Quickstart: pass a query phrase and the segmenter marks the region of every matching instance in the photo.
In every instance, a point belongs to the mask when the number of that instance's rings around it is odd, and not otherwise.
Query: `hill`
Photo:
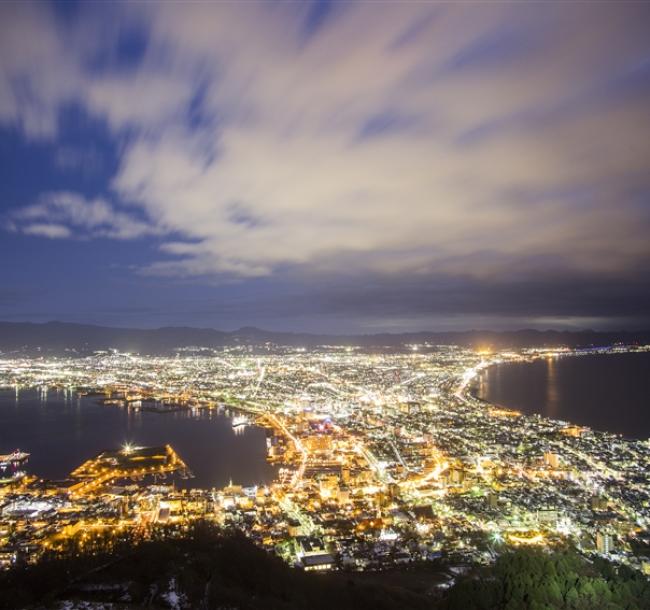
[[[139,541],[130,536],[116,542],[113,538],[95,543],[95,548],[81,553],[71,549],[62,556],[52,556],[33,566],[18,568],[0,575],[0,610],[15,610],[22,608],[87,608],[90,602],[99,607],[127,610],[138,608],[192,608],[244,610],[330,610],[393,610],[434,608],[427,595],[399,587],[336,574],[314,574],[290,567],[277,557],[259,548],[241,534],[234,532],[224,533],[206,523],[198,523],[182,534],[168,529],[160,532],[158,539]]]
[[[132,329],[54,322],[40,324],[30,323],[0,322],[0,352],[39,352],[62,354],[71,351],[83,353],[112,348],[124,351],[148,354],[164,354],[192,346],[219,348],[231,346],[272,344],[278,346],[287,346],[313,348],[319,346],[357,346],[368,349],[396,349],[408,344],[417,344],[477,346],[490,346],[495,348],[537,346],[560,346],[577,347],[609,345],[615,343],[650,343],[650,331],[637,331],[600,332],[591,330],[577,331],[541,331],[528,329],[503,332],[474,330],[458,332],[426,332],[391,334],[343,335],[330,335],[268,331],[252,327],[246,327],[229,332],[206,328],[180,327],[166,327],[155,329]]]

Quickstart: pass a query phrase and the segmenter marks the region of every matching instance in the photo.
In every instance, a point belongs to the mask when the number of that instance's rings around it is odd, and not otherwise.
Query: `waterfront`
[[[650,352],[540,358],[532,362],[512,362],[496,365],[482,371],[476,386],[476,395],[482,399],[509,408],[516,409],[528,414],[538,413],[549,418],[558,419],[604,431],[622,434],[627,437],[641,439],[650,438]]]
[[[149,446],[172,444],[195,476],[186,482],[180,481],[176,483],[205,488],[222,487],[231,480],[246,485],[268,483],[274,478],[275,468],[266,462],[266,430],[253,425],[234,431],[229,417],[223,412],[203,410],[195,414],[187,410],[161,414],[99,404],[97,397],[78,398],[74,395],[53,391],[43,394],[37,390],[21,390],[17,398],[13,390],[1,389],[0,394],[0,453],[9,452],[17,448],[32,453],[25,469],[42,478],[62,479],[83,462],[94,456],[101,450],[118,448],[127,442]]]
[[[252,355],[246,350],[230,350],[218,355],[145,356],[110,351],[86,357],[30,358],[22,356],[0,359],[0,385],[20,389],[17,405],[8,391],[4,411],[14,419],[0,423],[15,435],[10,446],[44,456],[26,466],[42,476],[50,460],[69,454],[65,474],[75,467],[74,481],[43,484],[28,477],[15,477],[0,487],[0,566],[36,560],[48,549],[64,549],[69,543],[82,545],[97,532],[140,532],[143,525],[170,524],[184,527],[198,519],[237,528],[293,565],[320,570],[334,569],[338,563],[351,569],[379,569],[403,562],[428,560],[445,553],[452,561],[482,565],[494,561],[494,545],[555,547],[573,543],[585,556],[603,555],[650,574],[646,539],[650,549],[650,444],[545,418],[528,416],[488,405],[466,393],[467,384],[491,361],[528,361],[535,355],[581,359],[580,351],[537,349],[489,354],[460,347],[440,347],[424,351],[412,345],[402,353],[356,353],[355,348],[307,352],[289,347],[279,354]],[[210,428],[210,413],[224,424],[224,436],[237,443],[230,420],[218,412],[219,404],[249,415],[265,426],[259,447],[279,470],[271,483],[253,490],[235,469],[250,450],[239,453]],[[187,465],[198,477],[184,481],[190,489],[179,490],[147,480],[149,476],[182,475]],[[212,475],[231,458],[229,469],[220,470],[221,484],[198,470],[213,459]],[[131,412],[121,404],[175,410],[169,413]],[[128,441],[150,447],[102,452]],[[69,455],[71,445],[88,443],[73,460]],[[38,448],[23,443],[29,439],[40,439]],[[23,409],[28,423],[20,430]],[[607,350],[611,355],[624,349],[618,346]]]

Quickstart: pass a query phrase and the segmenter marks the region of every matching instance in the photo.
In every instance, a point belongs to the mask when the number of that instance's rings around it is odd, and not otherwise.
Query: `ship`
[[[0,455],[0,467],[5,468],[10,465],[14,464],[18,464],[23,462],[29,458],[30,454],[17,449],[10,454]]]
[[[232,420],[232,427],[235,429],[239,428],[244,427],[250,423],[247,417],[245,416],[235,416]]]

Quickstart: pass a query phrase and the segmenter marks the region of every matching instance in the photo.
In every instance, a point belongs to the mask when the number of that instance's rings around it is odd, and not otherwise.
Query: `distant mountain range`
[[[394,349],[409,344],[422,344],[426,342],[439,345],[487,346],[494,347],[558,346],[579,347],[609,345],[615,343],[650,344],[650,331],[638,331],[602,332],[590,330],[576,331],[541,331],[528,329],[502,332],[473,330],[450,332],[423,332],[392,334],[330,335],[268,331],[252,327],[245,327],[229,332],[208,328],[166,327],[155,329],[130,329],[57,322],[31,323],[0,322],[0,351],[31,353],[39,349],[48,353],[64,353],[71,350],[83,353],[112,348],[125,351],[147,354],[161,354],[173,352],[177,348],[199,347],[218,348],[227,346],[271,344],[275,345],[313,348],[319,346],[359,346],[363,348]]]

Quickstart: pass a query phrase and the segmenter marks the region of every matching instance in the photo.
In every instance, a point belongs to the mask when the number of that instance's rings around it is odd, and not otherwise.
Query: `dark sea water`
[[[645,439],[650,438],[650,352],[638,353],[608,354],[542,359],[529,363],[513,363],[497,365],[482,372],[476,388],[476,395],[487,401],[530,414],[536,413],[552,418],[588,426],[596,430],[618,433],[630,438]]]
[[[251,425],[237,432],[233,430],[230,417],[215,411],[204,411],[197,415],[182,411],[163,414],[129,410],[116,406],[98,404],[97,398],[90,397],[66,399],[64,394],[50,391],[44,399],[37,390],[22,390],[17,399],[14,391],[2,389],[0,393],[0,454],[8,453],[17,448],[32,454],[24,469],[43,478],[62,479],[84,461],[107,449],[117,449],[127,442],[145,446],[171,445],[196,477],[184,483],[184,486],[209,488],[227,485],[230,479],[237,484],[250,485],[271,482],[277,470],[266,462],[266,430]]]

